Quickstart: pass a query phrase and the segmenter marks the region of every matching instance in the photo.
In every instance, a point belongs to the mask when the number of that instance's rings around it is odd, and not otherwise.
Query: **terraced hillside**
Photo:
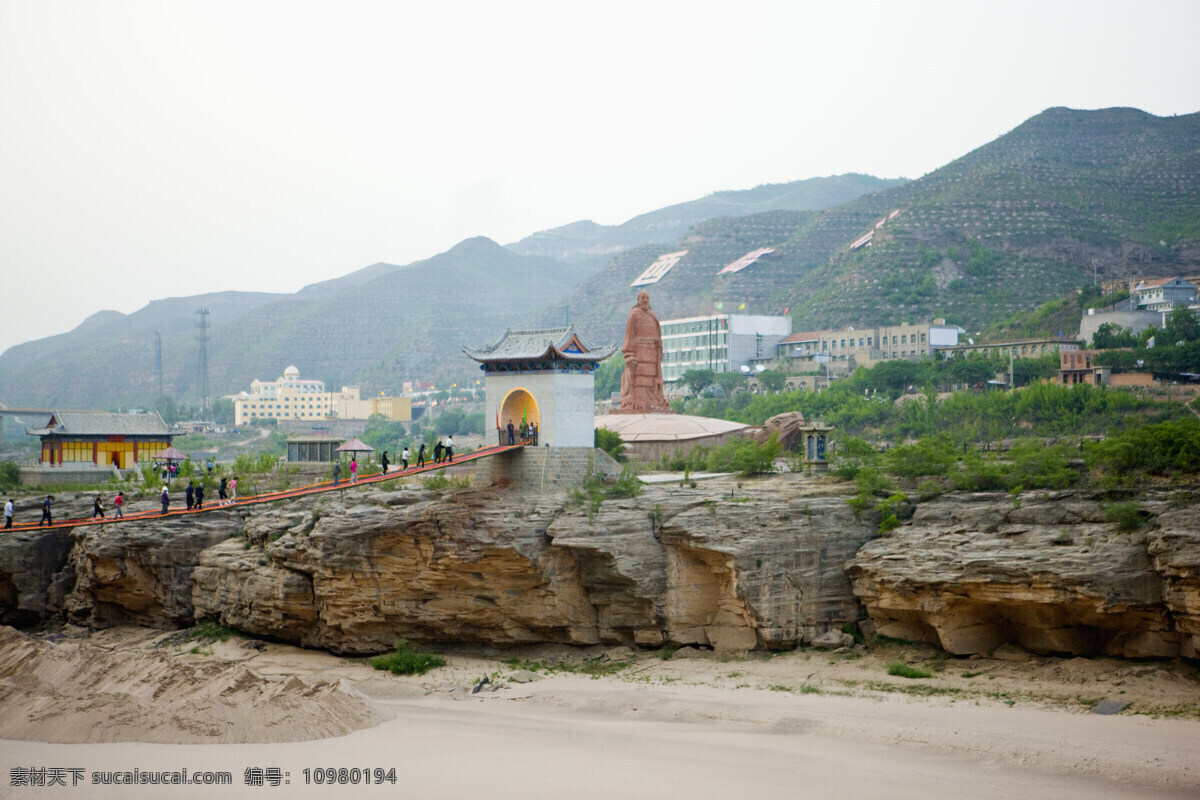
[[[836,207],[867,194],[907,183],[906,179],[882,179],[862,174],[846,174],[761,186],[747,190],[718,192],[700,199],[670,206],[637,216],[619,225],[609,226],[583,221],[535,233],[506,247],[520,254],[550,256],[566,263],[580,262],[593,264],[598,268],[622,251],[648,244],[673,244],[695,226],[713,218],[738,217],[777,211],[811,211]]]
[[[1200,265],[1200,114],[1161,119],[1130,108],[1093,111],[1050,109],[1005,135],[919,180],[869,195],[834,209],[762,225],[761,234],[737,220],[711,220],[670,246],[626,252],[572,295],[570,307],[610,336],[617,331],[637,291],[628,284],[661,252],[689,249],[683,260],[658,283],[647,288],[662,318],[710,313],[721,300],[727,312],[745,302],[747,313],[792,313],[796,329],[926,320],[939,315],[975,328],[1036,306],[1093,279],[1093,268],[1100,278],[1192,272]],[[730,277],[717,275],[722,260],[761,247],[776,247],[771,257]],[[871,244],[851,248],[869,233]],[[589,297],[601,308],[587,309]]]

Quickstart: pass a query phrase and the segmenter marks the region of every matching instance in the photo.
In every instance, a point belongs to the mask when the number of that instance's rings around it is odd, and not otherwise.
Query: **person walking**
[[[402,470],[407,470],[410,457],[410,453],[409,449],[406,445],[402,451]]]
[[[223,476],[220,481],[218,488],[219,505],[225,505],[227,498],[227,487],[228,483],[227,478]]]
[[[508,443],[510,446],[515,445],[515,427],[512,421],[510,420],[507,425]]]
[[[202,510],[204,486],[202,482],[196,486],[195,495],[195,510]]]
[[[231,505],[237,502],[237,489],[238,479],[235,474],[229,482],[230,498],[229,504]]]
[[[208,473],[211,477],[214,467],[213,459],[209,458],[206,465]]]
[[[52,514],[51,503],[53,499],[52,495],[47,495],[42,505],[42,517],[38,524],[39,528],[43,523],[52,526]]]
[[[334,462],[333,471],[333,485],[335,488],[338,484],[341,470],[340,460]]]
[[[444,446],[441,440],[439,439],[433,450],[433,457],[434,455],[433,464],[440,464],[443,456]]]
[[[160,494],[161,506],[161,512],[164,516],[168,513],[169,503],[169,493],[168,486],[164,485]]]
[[[386,477],[388,470],[390,464],[387,451],[384,451],[381,458],[382,472],[383,477]]]
[[[113,502],[114,508],[114,519],[123,519],[123,508],[124,500],[123,491],[120,491],[115,497]]]
[[[4,529],[12,529],[14,510],[14,501],[10,498],[6,503],[4,509],[5,522]]]
[[[191,510],[194,506],[195,487],[190,479],[185,492],[185,501],[187,510]]]
[[[104,510],[102,505],[101,496],[97,493],[93,505],[93,514],[92,518],[94,519],[98,516],[103,519],[105,516]]]
[[[453,438],[451,434],[447,439],[444,451],[444,459],[446,463],[451,463],[453,456]]]
[[[355,455],[352,459],[350,466],[350,483],[355,484],[356,482],[358,466]]]
[[[418,454],[417,462],[416,467],[420,468],[424,466],[426,462],[425,461],[426,446],[423,442],[420,446]]]

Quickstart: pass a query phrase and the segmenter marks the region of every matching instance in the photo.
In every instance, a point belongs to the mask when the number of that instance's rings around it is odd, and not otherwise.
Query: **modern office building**
[[[668,382],[675,381],[690,370],[709,370],[718,373],[738,370],[761,358],[774,356],[779,342],[791,333],[791,318],[778,316],[738,315],[723,314],[661,321],[663,351],[663,379]]]

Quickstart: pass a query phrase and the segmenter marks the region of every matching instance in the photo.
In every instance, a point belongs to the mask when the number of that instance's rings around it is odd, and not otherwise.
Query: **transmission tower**
[[[204,422],[210,421],[210,407],[207,350],[208,337],[207,332],[208,328],[207,317],[210,312],[206,306],[195,312],[200,318],[198,325],[200,332],[197,338],[200,346],[199,352],[200,362],[199,367],[200,389],[200,396],[199,419]]]
[[[158,382],[158,395],[155,403],[160,403],[164,395],[164,387],[162,361],[162,339],[160,330],[156,330],[155,335],[155,366]]]

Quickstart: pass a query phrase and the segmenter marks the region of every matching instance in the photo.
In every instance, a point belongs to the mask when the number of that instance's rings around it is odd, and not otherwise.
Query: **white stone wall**
[[[539,446],[562,447],[594,447],[594,374],[562,374],[549,372],[529,375],[489,375],[485,381],[486,395],[486,423],[492,431],[489,438],[494,441],[497,414],[502,408],[505,398],[516,389],[524,389],[532,395],[537,405],[539,416]],[[507,421],[501,413],[500,424],[502,429],[506,429]],[[519,427],[521,420],[519,415],[512,420]]]

